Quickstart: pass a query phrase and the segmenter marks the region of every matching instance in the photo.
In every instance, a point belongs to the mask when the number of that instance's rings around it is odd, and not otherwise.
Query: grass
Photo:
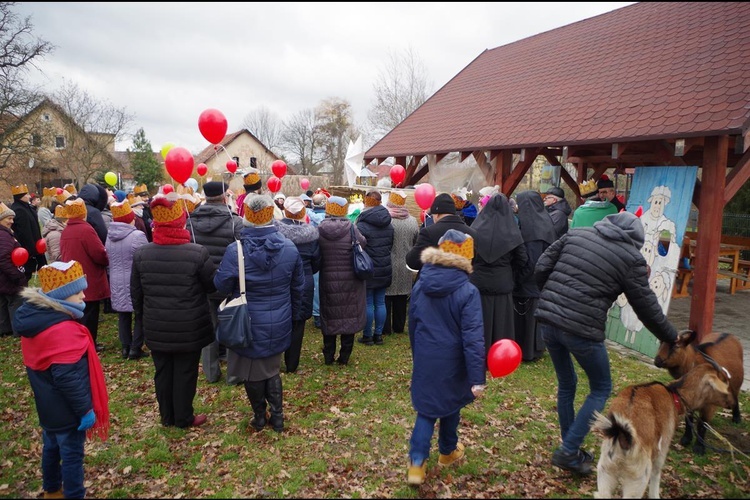
[[[196,412],[207,413],[210,421],[200,428],[184,430],[159,426],[158,409],[153,390],[153,365],[149,357],[136,361],[120,359],[115,314],[107,314],[100,326],[99,340],[107,349],[101,354],[109,389],[112,426],[108,442],[86,442],[85,474],[89,497],[210,498],[248,497],[381,498],[459,497],[490,498],[546,497],[557,498],[591,497],[596,489],[596,475],[576,477],[550,466],[551,451],[559,444],[554,371],[548,356],[533,364],[523,364],[508,377],[488,380],[488,388],[480,399],[463,409],[459,434],[467,449],[467,458],[454,467],[438,468],[435,435],[425,484],[417,488],[405,484],[408,443],[414,420],[409,391],[411,360],[407,334],[385,336],[385,345],[366,347],[356,342],[349,366],[323,365],[321,333],[308,321],[300,367],[296,374],[282,373],[286,430],[281,435],[267,429],[257,434],[248,428],[252,410],[242,387],[207,383],[201,373],[195,403]],[[41,439],[32,393],[23,367],[18,338],[0,338],[0,498],[38,497],[42,494],[40,465]],[[666,462],[662,482],[662,496],[685,498],[750,497],[750,459],[744,454],[725,452],[729,445],[709,434],[707,455],[699,457],[680,445],[681,423]],[[669,374],[644,362],[640,354],[610,346],[610,357],[616,391],[630,384],[654,380],[669,381]],[[714,418],[713,427],[738,449],[746,452],[750,447],[750,417],[744,412],[741,424],[732,424],[728,410],[723,410]],[[599,455],[599,440],[590,433],[584,446]],[[586,377],[580,372],[579,405],[586,387]],[[741,408],[748,408],[748,394],[741,394]]]

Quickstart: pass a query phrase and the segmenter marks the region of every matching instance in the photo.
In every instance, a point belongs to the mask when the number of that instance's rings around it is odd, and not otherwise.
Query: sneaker
[[[382,335],[374,335],[374,339],[373,340],[375,345],[383,345],[384,343]]]
[[[579,448],[580,453],[583,455],[584,462],[594,463],[594,455],[590,452],[582,448]]]
[[[589,475],[592,471],[593,456],[591,456],[591,461],[588,461],[586,456],[580,449],[573,453],[567,453],[562,450],[562,448],[557,448],[553,454],[551,461],[551,463],[555,466],[568,471],[583,475]]]
[[[372,337],[370,337],[362,336],[358,338],[358,342],[365,345],[370,346],[374,345],[374,342]]]
[[[443,466],[447,466],[452,464],[461,459],[465,456],[465,446],[461,443],[457,443],[457,448],[450,453],[446,455],[441,453],[438,459],[438,465]]]
[[[410,462],[408,469],[407,476],[407,480],[408,484],[413,485],[419,485],[423,484],[425,478],[427,461],[426,460],[420,465],[416,465]]]
[[[204,414],[198,414],[200,415],[195,415],[193,421],[191,425],[193,427],[198,427],[204,424],[207,420],[207,416]]]

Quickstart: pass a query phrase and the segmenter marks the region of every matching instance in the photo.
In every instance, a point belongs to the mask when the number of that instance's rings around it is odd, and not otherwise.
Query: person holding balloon
[[[411,383],[411,400],[417,414],[410,440],[407,482],[412,485],[423,484],[435,425],[439,419],[438,447],[439,451],[438,463],[441,467],[450,465],[465,457],[465,448],[457,436],[461,409],[470,403],[484,391],[486,381],[484,335],[480,291],[469,281],[474,253],[474,240],[470,235],[455,229],[448,229],[439,239],[437,248],[427,248],[421,252],[422,270],[412,292],[409,308],[409,337],[413,360]]]
[[[41,229],[36,211],[30,204],[30,193],[25,183],[20,185],[12,186],[11,190],[14,200],[10,207],[15,214],[14,221],[12,225],[13,232],[15,237],[23,248],[28,252],[28,259],[24,266],[24,271],[28,281],[36,270],[42,266],[47,264],[46,258],[43,251],[39,252],[36,246],[38,241],[42,238],[41,233]]]
[[[15,238],[12,227],[16,213],[0,201],[0,336],[9,336],[14,333],[11,322],[16,310],[21,304],[20,292],[29,283],[23,267],[28,257],[28,253]]]
[[[594,456],[581,448],[590,428],[594,411],[602,411],[612,391],[612,379],[607,349],[604,342],[608,310],[620,294],[624,293],[644,326],[662,342],[672,343],[677,337],[677,332],[665,316],[656,295],[649,285],[647,263],[640,250],[645,240],[643,224],[637,216],[627,211],[609,215],[591,227],[572,228],[548,247],[538,260],[535,270],[535,278],[541,294],[534,317],[541,323],[542,335],[554,367],[558,383],[557,407],[562,443],[553,453],[551,461],[554,466],[583,475],[591,473]],[[588,379],[590,391],[576,414],[574,407],[578,380],[573,359],[581,366]]]

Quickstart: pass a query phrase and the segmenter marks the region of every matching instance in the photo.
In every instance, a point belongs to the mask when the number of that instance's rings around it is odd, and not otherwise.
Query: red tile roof
[[[750,3],[720,2],[641,2],[496,48],[486,50],[376,144],[365,153],[365,160],[436,153],[544,146],[556,146],[732,134],[741,134],[750,117]]]

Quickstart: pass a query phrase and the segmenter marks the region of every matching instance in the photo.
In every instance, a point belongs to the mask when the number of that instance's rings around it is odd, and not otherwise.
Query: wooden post
[[[714,314],[719,251],[722,229],[722,218],[724,206],[724,196],[728,150],[728,136],[713,137],[705,137],[703,157],[702,178],[702,194],[699,207],[697,243],[696,247],[693,294],[691,300],[689,328],[697,332],[698,339],[701,340],[712,331]]]

